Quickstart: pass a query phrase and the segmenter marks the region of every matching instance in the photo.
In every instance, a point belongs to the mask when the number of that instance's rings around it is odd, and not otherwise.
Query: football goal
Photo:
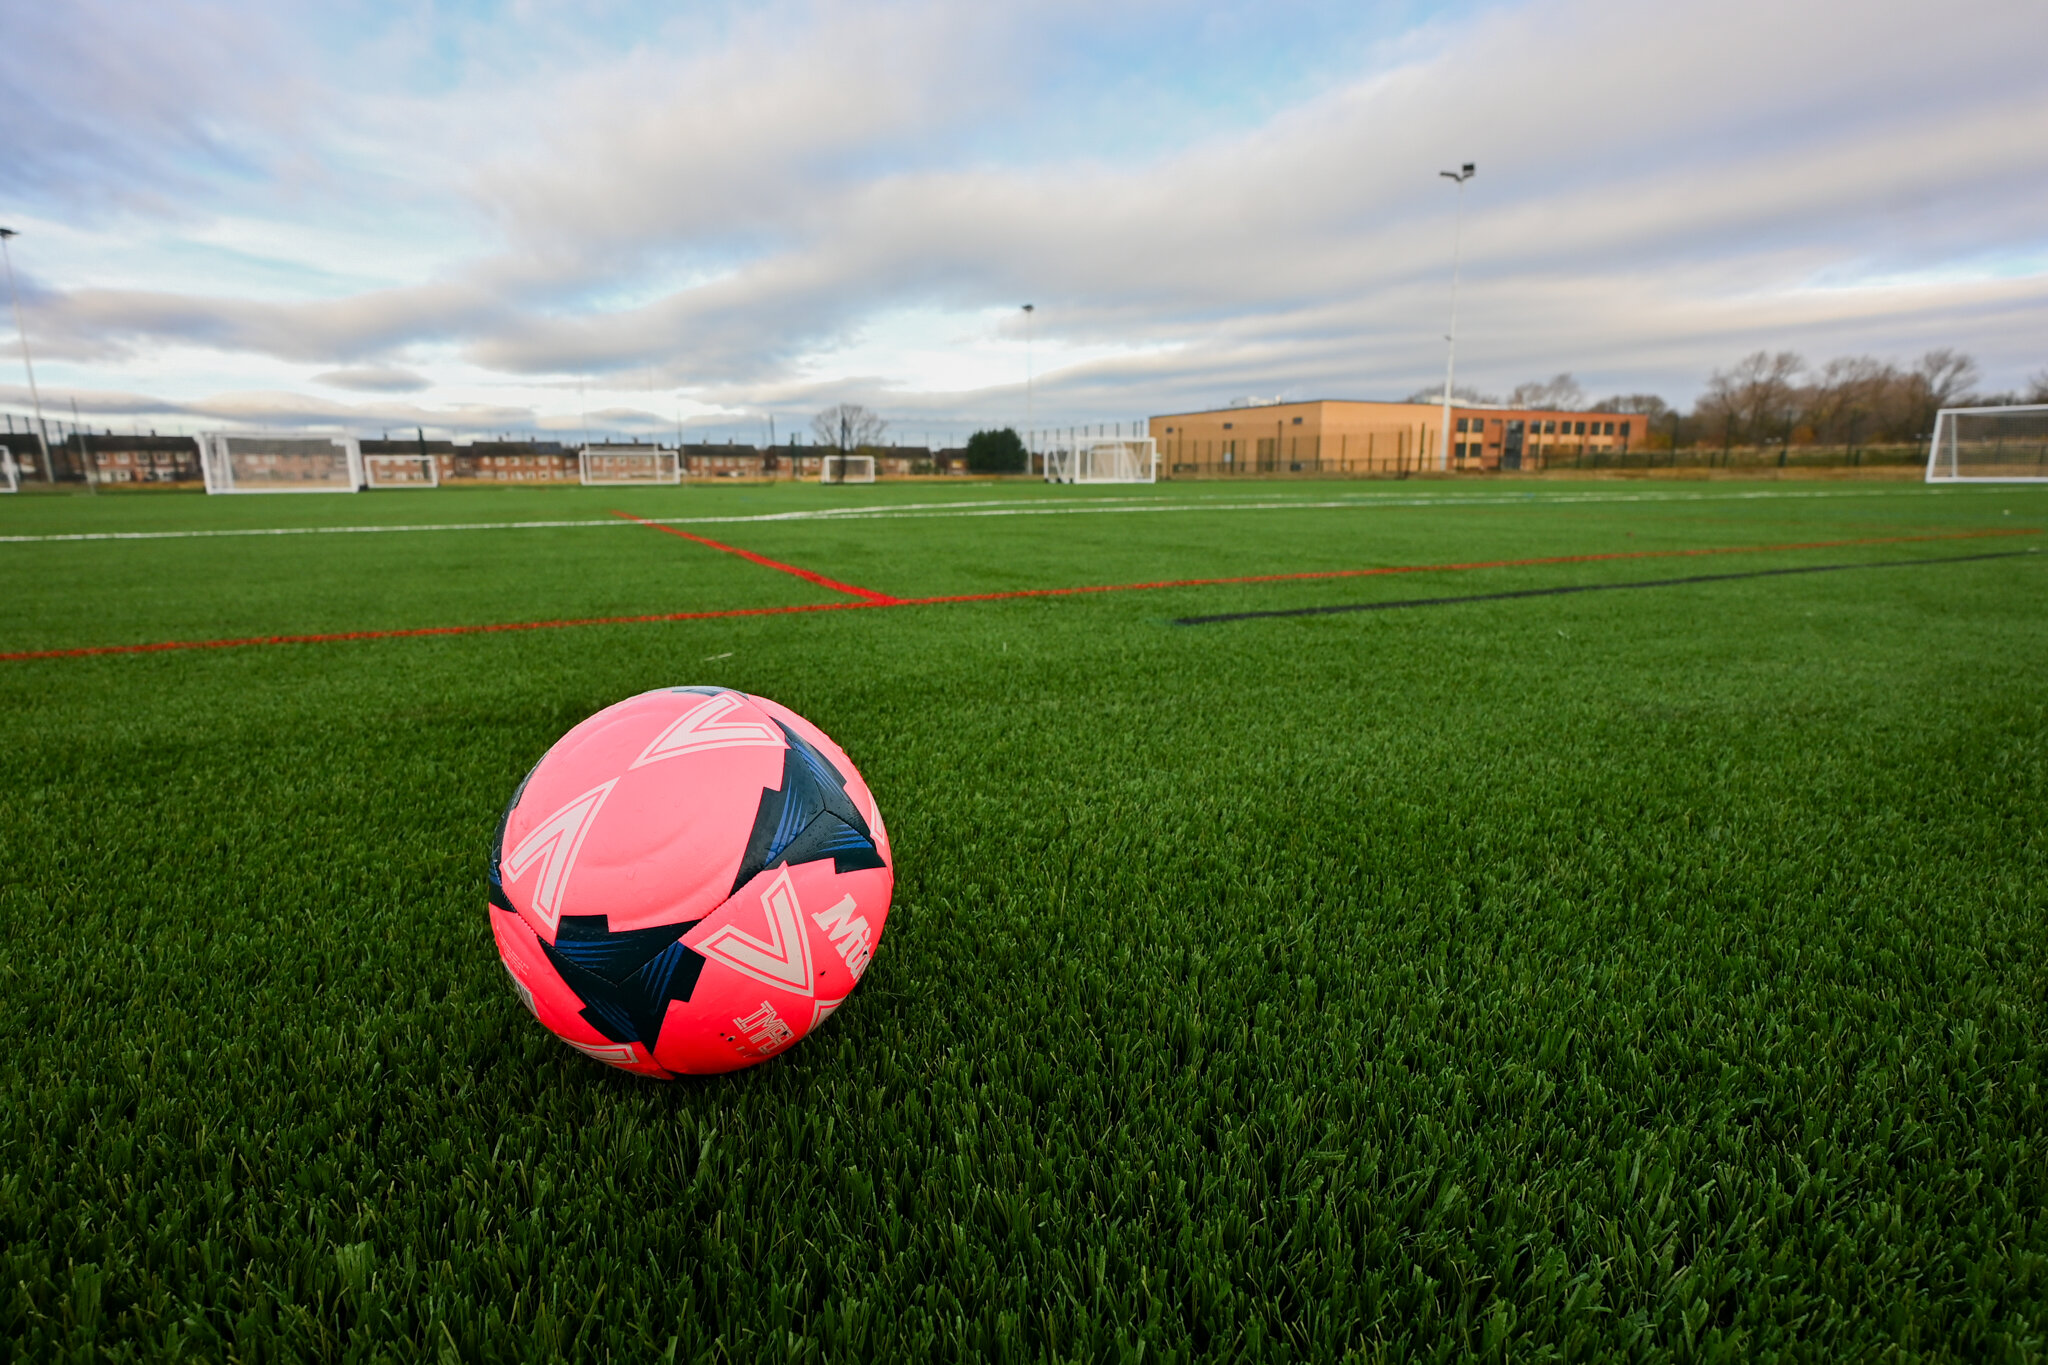
[[[439,487],[438,462],[434,456],[425,454],[380,454],[366,454],[362,457],[366,488],[372,489],[429,488]]]
[[[19,491],[19,472],[9,447],[0,444],[0,493],[12,494]]]
[[[1157,453],[1154,438],[1094,438],[1082,437],[1045,452],[1045,480],[1058,483],[1152,483],[1156,481]]]
[[[585,447],[579,451],[579,477],[582,485],[670,485],[680,483],[682,476],[679,452],[655,446],[616,446],[612,447]]]
[[[267,492],[357,492],[365,483],[359,443],[352,438],[312,436],[296,433],[202,433],[198,438],[206,490],[209,494]]]
[[[876,479],[876,462],[874,456],[857,454],[852,455],[830,454],[822,458],[820,468],[820,482],[824,484],[873,484]]]
[[[2048,482],[2048,404],[1995,407],[1944,409],[1937,415],[1925,477],[1927,482]]]

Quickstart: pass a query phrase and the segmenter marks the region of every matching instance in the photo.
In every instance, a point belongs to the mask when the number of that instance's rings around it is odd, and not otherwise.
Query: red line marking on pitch
[[[750,562],[794,576],[821,587],[852,596],[872,605],[900,605],[905,600],[875,591],[837,581],[811,571],[770,559],[757,553],[733,546],[671,526],[653,522],[614,508],[611,515],[736,556]]]
[[[2040,535],[2036,527],[1918,535],[1877,537],[1764,545],[1624,552],[1417,565],[1016,590],[903,599],[868,593],[856,601],[535,621],[149,643],[0,653],[0,662],[280,645],[314,644],[528,631],[591,626],[675,622],[882,608],[924,606],[1114,592],[1544,566],[1613,561],[1709,556]],[[823,585],[854,594],[865,591],[821,581]],[[813,578],[803,570],[787,569],[801,577]],[[732,552],[751,559],[758,557],[733,548]]]

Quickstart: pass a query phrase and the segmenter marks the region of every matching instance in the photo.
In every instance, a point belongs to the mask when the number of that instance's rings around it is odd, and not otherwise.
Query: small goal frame
[[[1937,412],[1924,479],[1928,483],[2048,483],[2048,404],[2016,404],[2000,406],[1946,408]],[[1964,435],[1967,427],[2009,428],[1990,438]],[[1996,472],[1968,472],[1973,468]],[[2004,419],[1974,422],[1969,419]]]
[[[877,466],[875,456],[860,454],[827,454],[820,459],[820,484],[872,484],[876,482]]]
[[[6,445],[0,445],[0,494],[13,494],[19,491],[20,475],[10,447]]]
[[[1045,452],[1045,482],[1052,483],[1094,484],[1100,483],[1151,484],[1157,481],[1158,458],[1156,438],[1148,437],[1080,437]]]
[[[415,454],[370,453],[363,455],[364,485],[369,490],[389,490],[439,488],[439,460],[431,454]],[[410,465],[422,471],[425,477],[409,479],[400,478],[386,481],[380,477],[380,466],[395,465]]]
[[[207,494],[278,493],[356,493],[365,485],[360,443],[353,437],[309,434],[302,431],[200,432],[197,439]],[[288,444],[300,449],[270,454],[305,455],[339,452],[341,480],[262,480],[251,472],[237,475],[237,457],[265,455],[261,450],[236,450],[237,442],[254,446]],[[312,448],[324,445],[333,449],[327,453]]]
[[[579,483],[584,486],[632,486],[681,484],[683,474],[681,452],[658,446],[633,446],[585,447],[578,450]],[[644,462],[647,468],[644,474],[617,473],[610,467],[614,461]]]

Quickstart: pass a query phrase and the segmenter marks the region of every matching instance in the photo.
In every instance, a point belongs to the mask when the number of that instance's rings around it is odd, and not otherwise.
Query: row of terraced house
[[[91,481],[101,484],[203,484],[198,443],[193,437],[127,433],[71,433],[51,444],[49,469],[38,459],[42,443],[25,429],[0,433],[0,446],[8,447],[23,480],[69,482]],[[472,441],[412,439],[365,439],[358,442],[363,456],[432,456],[443,482],[576,483],[579,479],[580,449],[637,448],[595,443],[587,447],[540,440]],[[823,452],[817,446],[757,446],[726,443],[683,445],[686,477],[749,479],[817,479]],[[966,474],[965,449],[892,446],[874,450],[880,475]]]

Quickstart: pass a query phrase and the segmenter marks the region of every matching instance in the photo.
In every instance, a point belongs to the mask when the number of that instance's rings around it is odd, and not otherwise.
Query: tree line
[[[1714,370],[1690,413],[1681,413],[1655,393],[1616,394],[1593,402],[1570,373],[1518,385],[1502,399],[1459,385],[1453,399],[1541,410],[1612,412],[1646,416],[1654,445],[1741,447],[1801,444],[1839,445],[1847,448],[1924,442],[1939,410],[1946,407],[2048,403],[2048,368],[2034,375],[2020,392],[1980,393],[1981,370],[1973,356],[1950,348],[1937,348],[1907,366],[1869,356],[1842,356],[1814,366],[1796,351],[1756,351],[1727,368]],[[1408,401],[1438,402],[1440,388],[1411,394]]]
[[[889,424],[877,414],[861,405],[840,403],[813,416],[811,429],[818,445],[849,455],[881,448]],[[969,471],[979,473],[1027,472],[1030,463],[1022,438],[1011,428],[975,431],[966,444],[965,455]]]

